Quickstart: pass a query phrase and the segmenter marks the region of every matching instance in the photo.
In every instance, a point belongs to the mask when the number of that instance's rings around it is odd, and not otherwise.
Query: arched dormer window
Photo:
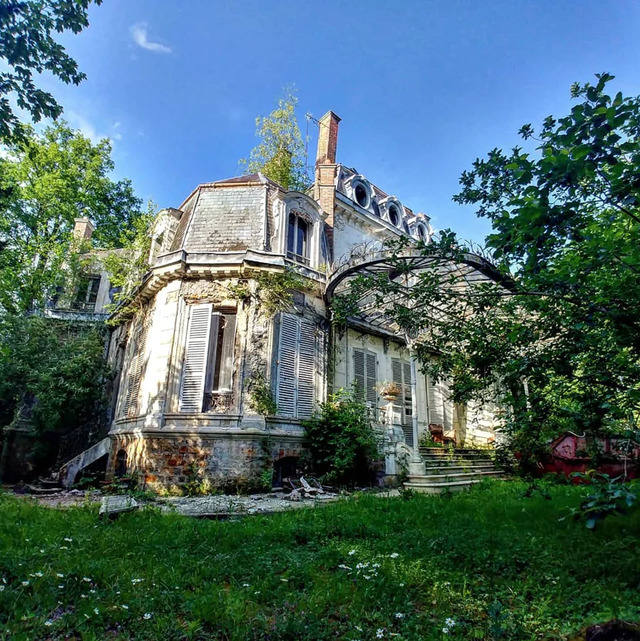
[[[287,246],[287,258],[308,266],[310,265],[310,240],[311,224],[304,218],[298,214],[291,212],[288,219]]]

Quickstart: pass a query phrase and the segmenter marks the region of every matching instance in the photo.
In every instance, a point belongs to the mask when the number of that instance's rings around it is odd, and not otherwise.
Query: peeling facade
[[[110,473],[137,472],[149,486],[182,484],[197,474],[216,486],[249,483],[272,465],[293,465],[303,450],[303,422],[331,390],[358,384],[375,418],[397,442],[414,445],[413,414],[417,412],[419,435],[428,432],[430,423],[441,425],[444,432],[468,441],[486,441],[492,438],[493,416],[482,409],[455,408],[443,383],[434,384],[419,372],[412,383],[409,353],[402,340],[357,325],[339,333],[331,330],[324,290],[332,267],[361,244],[403,234],[427,241],[432,231],[426,214],[416,214],[352,169],[335,162],[339,118],[330,112],[321,119],[315,183],[307,194],[287,191],[260,173],[199,185],[179,208],[162,210],[156,220],[151,251],[151,270],[136,296],[137,313],[113,332],[108,359],[122,363],[110,436],[112,443]],[[269,317],[260,303],[260,273],[282,273],[289,266],[303,276],[305,285],[293,294],[292,309]],[[275,416],[264,416],[256,410],[254,390],[265,380],[278,408]],[[383,380],[397,382],[403,393],[389,405],[375,389]],[[386,472],[396,473],[392,460]]]

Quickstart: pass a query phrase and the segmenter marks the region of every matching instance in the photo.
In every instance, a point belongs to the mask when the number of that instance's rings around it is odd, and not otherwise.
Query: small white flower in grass
[[[59,549],[62,550],[68,550],[68,547],[66,546],[60,546]]]
[[[399,612],[395,613],[395,619],[400,619],[404,618],[405,615],[403,613]]]
[[[250,584],[248,583],[244,583],[243,582],[242,587],[250,587]]]
[[[146,613],[143,615],[143,619],[148,620],[152,618],[152,613]]]
[[[88,597],[84,594],[81,594],[80,597],[84,599],[85,598],[86,598]]]
[[[341,564],[338,566],[340,569],[351,570],[352,568],[344,564]]]
[[[22,586],[26,586],[25,587],[29,585],[29,581],[27,580],[22,582]]]
[[[400,583],[399,586],[400,587],[405,587],[405,584],[404,583]]]
[[[94,612],[97,616],[99,614],[99,610],[96,606],[96,608],[94,608]]]
[[[72,538],[68,537],[64,537],[64,539],[63,540],[67,542],[72,542],[73,540]]]
[[[366,580],[370,580],[371,577],[368,575],[363,575]]]
[[[53,623],[53,621],[51,620],[46,620],[44,624],[45,626],[50,627]]]
[[[95,594],[96,592],[96,590],[95,589],[91,589],[90,592],[90,593]]]
[[[140,578],[134,578],[136,579],[131,579],[132,584],[136,584],[144,581],[144,579]]]
[[[393,559],[398,558],[399,554],[395,552],[389,555],[389,557]]]
[[[129,606],[128,605],[124,605],[124,604],[120,607],[122,607],[122,609],[128,610],[129,608]]]
[[[83,576],[82,581],[87,582],[91,582],[92,579],[88,577],[84,577]]]
[[[45,552],[45,550],[44,549],[40,549],[40,553],[44,554]]]
[[[59,590],[60,589],[64,589],[65,586],[63,585],[58,585]]]
[[[65,576],[61,573],[56,573],[56,575],[58,578],[62,578]]]
[[[384,636],[384,629],[380,628],[381,629],[377,629],[376,633],[376,637],[379,638],[383,638]]]
[[[0,585],[0,592],[4,591],[5,590],[5,586],[4,585]]]
[[[452,618],[447,618],[445,621],[445,625],[448,627],[454,627],[456,624],[455,620]]]
[[[445,627],[442,630],[443,634],[448,634],[449,632],[449,628]]]
[[[351,550],[350,550],[348,554],[350,556],[354,556],[352,555],[356,554],[356,550],[354,549],[353,549]]]

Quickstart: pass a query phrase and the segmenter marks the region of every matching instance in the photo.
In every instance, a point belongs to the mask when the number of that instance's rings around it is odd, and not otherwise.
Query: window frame
[[[286,245],[286,252],[287,258],[310,268],[311,264],[311,245],[313,229],[313,223],[305,216],[301,215],[301,213],[295,210],[291,210],[288,214],[287,222]],[[300,225],[299,224],[301,220],[306,227],[302,248],[298,247]],[[297,249],[302,249],[303,253],[298,253]],[[292,244],[293,250],[289,249]]]

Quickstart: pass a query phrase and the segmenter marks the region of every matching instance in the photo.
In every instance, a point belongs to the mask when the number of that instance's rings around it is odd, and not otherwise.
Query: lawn
[[[524,483],[493,481],[462,494],[434,497],[417,495],[391,499],[362,495],[322,507],[224,522],[195,520],[150,509],[124,515],[114,521],[100,521],[95,507],[49,510],[5,494],[0,494],[0,639],[214,639],[367,640],[514,639],[568,639],[587,625],[615,618],[640,620],[640,510],[626,517],[609,517],[594,533],[566,515],[579,503],[585,488],[550,486],[550,500],[539,493],[524,497]]]

